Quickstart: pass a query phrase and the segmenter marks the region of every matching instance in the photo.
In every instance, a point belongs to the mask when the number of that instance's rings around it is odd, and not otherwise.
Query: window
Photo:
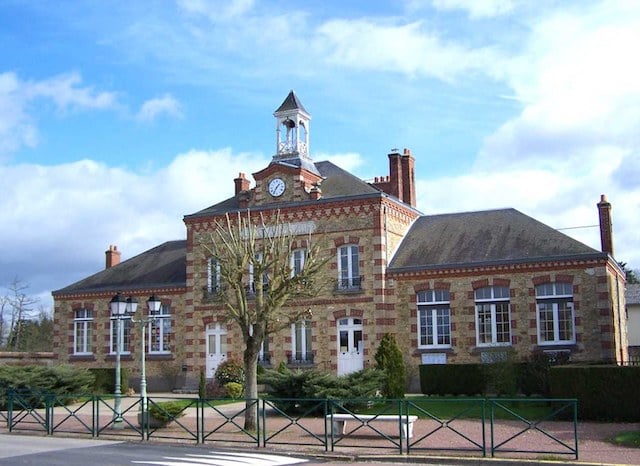
[[[547,283],[536,286],[537,321],[538,323],[538,343],[542,345],[565,344],[575,343],[575,334],[573,304],[573,288],[571,284],[563,283]]]
[[[150,317],[155,317],[155,319],[150,320],[148,325],[149,337],[149,347],[148,349],[149,353],[170,353],[170,347],[171,323],[170,309],[170,305],[163,303],[158,311],[150,313]]]
[[[111,316],[110,343],[110,354],[116,354],[117,338],[116,328],[119,327],[121,338],[121,343],[120,354],[129,354],[131,329],[131,317],[124,317],[119,320]]]
[[[252,262],[249,263],[249,279],[248,292],[254,295],[256,291],[256,287],[254,273],[254,266]],[[263,292],[266,292],[268,287],[268,274],[266,270],[265,270],[262,275]],[[255,258],[256,256],[256,261],[260,263],[262,261],[263,253],[261,252],[257,252]]]
[[[426,290],[417,293],[418,325],[418,342],[419,347],[449,347],[451,343],[450,302],[450,295],[448,290]]]
[[[306,255],[306,249],[297,249],[292,251],[290,263],[291,273],[292,277],[298,275],[302,272],[304,266]]]
[[[270,356],[269,343],[269,337],[265,336],[262,343],[258,358],[258,362],[264,365],[270,365],[271,360]]]
[[[92,354],[92,347],[91,343],[92,337],[93,313],[92,310],[86,309],[75,309],[74,322],[74,354],[78,355],[87,354]]]
[[[359,268],[359,249],[357,245],[349,245],[347,246],[341,246],[338,250],[338,289],[360,289],[361,283]]]
[[[217,259],[212,257],[208,261],[208,270],[207,291],[210,293],[217,293],[220,289],[220,265]]]
[[[478,346],[503,345],[509,345],[511,340],[510,331],[510,306],[509,302],[510,296],[509,287],[486,287],[475,290],[476,314],[476,337]]]
[[[310,320],[302,320],[291,325],[292,335],[292,349],[291,362],[296,363],[312,363],[313,361],[311,326],[312,325]]]

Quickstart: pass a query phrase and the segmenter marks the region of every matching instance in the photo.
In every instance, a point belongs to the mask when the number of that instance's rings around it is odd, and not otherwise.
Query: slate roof
[[[389,272],[395,272],[449,268],[465,266],[477,266],[516,262],[529,262],[576,258],[586,259],[599,258],[607,258],[606,254],[589,247],[514,209],[502,209],[496,210],[426,216],[421,217],[416,220],[403,240],[389,265]]]
[[[328,161],[323,161],[314,163],[316,169],[324,179],[320,186],[322,192],[322,196],[320,200],[311,200],[307,202],[315,204],[328,201],[332,201],[340,198],[376,196],[387,196],[378,189],[350,173]],[[214,205],[192,214],[184,216],[185,218],[218,215],[234,211],[239,209],[237,198],[233,197]],[[290,205],[302,206],[306,203],[298,201],[294,203],[288,202],[266,204],[263,208],[286,207]]]
[[[636,305],[640,304],[640,284],[627,284],[625,292],[625,300],[627,305]]]
[[[294,91],[292,89],[288,95],[278,109],[274,113],[291,110],[300,110],[308,114],[308,113],[297,97]]]
[[[186,286],[186,240],[179,240],[166,242],[112,267],[99,272],[75,283],[52,293],[54,297],[61,295],[105,292],[128,291],[144,288],[153,288],[182,287]]]

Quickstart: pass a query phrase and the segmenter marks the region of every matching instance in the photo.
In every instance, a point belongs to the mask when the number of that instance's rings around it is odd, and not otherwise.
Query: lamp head
[[[157,313],[160,309],[162,304],[160,299],[154,294],[147,301],[147,306],[150,313]]]
[[[112,315],[116,316],[120,316],[124,314],[126,310],[127,306],[127,300],[122,296],[119,291],[111,300],[109,306],[110,304],[110,310]]]

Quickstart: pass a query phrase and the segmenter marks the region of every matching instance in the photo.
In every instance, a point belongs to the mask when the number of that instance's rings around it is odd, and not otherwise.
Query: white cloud
[[[32,106],[39,101],[53,102],[58,111],[93,109],[104,109],[114,107],[116,103],[116,94],[108,92],[96,92],[90,87],[81,87],[82,79],[77,73],[59,75],[39,81],[23,81],[13,72],[0,73],[0,157],[13,153],[23,147],[33,147],[37,145],[38,139],[37,121],[32,115],[35,111]]]
[[[198,15],[204,15],[214,22],[231,20],[247,13],[251,10],[254,4],[254,0],[229,0],[222,2],[215,0],[178,0],[178,6],[188,13]]]
[[[436,34],[426,31],[421,22],[399,24],[362,19],[350,20],[337,19],[326,22],[318,27],[316,45],[318,52],[328,63],[342,67],[363,70],[372,70],[405,74],[410,76],[433,77],[447,81],[469,72],[489,72],[501,63],[502,59],[496,51],[488,47],[471,49],[454,43],[445,43]]]
[[[233,195],[235,178],[240,170],[249,173],[264,167],[269,161],[257,154],[235,154],[229,149],[214,151],[191,151],[179,155],[166,167],[155,172],[142,174],[88,160],[51,166],[27,164],[0,167],[0,177],[3,181],[3,194],[0,198],[0,262],[0,286],[17,277],[30,282],[32,293],[41,293],[44,287],[63,287],[100,270],[104,265],[104,252],[110,244],[117,244],[125,259],[165,241],[186,238],[183,216],[197,211]]]
[[[507,14],[513,11],[517,2],[516,0],[431,0],[433,7],[439,10],[465,10],[471,19],[482,18],[493,17]],[[409,3],[409,5],[415,7],[425,1],[415,0]]]
[[[350,153],[338,153],[334,154],[320,153],[314,153],[313,156],[314,161],[323,161],[327,160],[347,171],[355,173],[358,169],[364,165],[363,157],[358,153],[348,152]]]
[[[164,96],[148,100],[143,103],[137,115],[137,119],[149,122],[154,120],[159,116],[163,114],[177,118],[182,118],[183,114],[181,106],[179,102],[174,97],[169,94],[165,94]]]

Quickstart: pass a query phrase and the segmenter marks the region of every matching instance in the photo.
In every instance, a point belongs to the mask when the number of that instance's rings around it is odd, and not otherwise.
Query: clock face
[[[285,190],[285,182],[280,178],[273,178],[269,183],[268,188],[269,192],[272,196],[277,197],[283,194]]]

